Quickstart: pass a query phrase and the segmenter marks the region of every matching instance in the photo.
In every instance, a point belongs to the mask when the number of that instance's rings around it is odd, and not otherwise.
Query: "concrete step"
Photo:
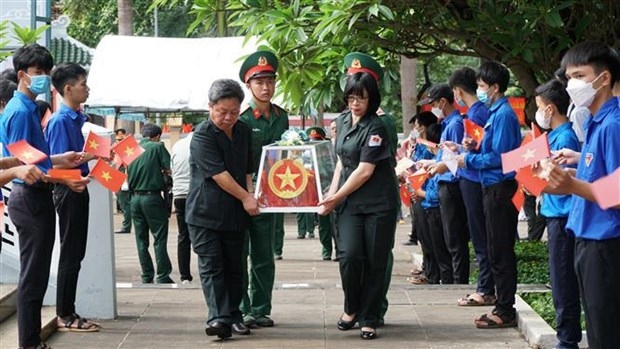
[[[11,316],[16,313],[17,291],[17,284],[0,284],[0,323]]]
[[[0,323],[0,348],[4,349],[15,348],[19,348],[18,339],[17,314],[14,314],[9,317]],[[42,319],[42,324],[41,337],[44,341],[56,331],[56,315],[55,306],[44,306],[41,311]]]

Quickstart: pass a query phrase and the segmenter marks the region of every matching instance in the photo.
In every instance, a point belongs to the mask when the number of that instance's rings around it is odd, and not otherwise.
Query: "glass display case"
[[[283,146],[274,144],[263,147],[257,177],[255,195],[260,207],[260,212],[318,212],[318,204],[323,198],[323,194],[327,192],[331,183],[336,162],[331,141],[312,141],[302,145]]]

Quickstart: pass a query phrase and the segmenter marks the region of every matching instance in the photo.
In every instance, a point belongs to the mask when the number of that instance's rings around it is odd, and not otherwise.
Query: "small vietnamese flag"
[[[547,134],[545,134],[518,148],[509,152],[501,154],[501,158],[503,173],[506,173],[518,170],[524,167],[534,164],[539,161],[550,156],[550,153]]]
[[[399,193],[400,191],[400,197],[403,204],[408,207],[411,205],[411,199],[410,194],[406,185],[401,183]]]
[[[137,143],[133,135],[129,135],[119,142],[112,147],[116,154],[118,154],[124,164],[127,166],[143,153],[144,149]]]
[[[468,119],[463,119],[464,125],[464,129],[466,134],[477,142],[476,150],[477,149],[478,149],[484,137],[484,130],[483,128],[472,121]]]
[[[416,190],[420,190],[422,186],[427,179],[428,178],[428,174],[426,170],[422,169],[421,169],[416,172],[409,176],[408,175],[408,180],[412,187]]]
[[[427,140],[421,138],[417,138],[416,141],[417,144],[421,144],[426,146],[430,148],[437,148],[440,146],[436,143],[434,143]]]
[[[99,136],[94,133],[90,131],[86,140],[85,141],[83,151],[102,158],[110,158],[111,143],[111,139],[108,137]]]
[[[102,159],[98,159],[95,165],[89,174],[93,177],[106,188],[114,192],[118,192],[119,191],[127,176],[127,175],[115,169],[109,165]]]
[[[591,184],[591,189],[599,206],[604,210],[608,209],[615,206],[620,205],[620,167],[609,175],[605,177],[600,178]]]
[[[540,130],[534,122],[532,122],[531,125],[532,135],[533,140],[541,135],[541,131]]]
[[[535,196],[539,196],[543,190],[547,185],[547,181],[544,180],[535,175],[532,170],[531,166],[527,166],[517,171],[516,179],[520,185],[524,186],[531,194]]]
[[[21,161],[26,164],[35,164],[42,161],[48,157],[46,154],[30,145],[27,141],[22,140],[6,146],[8,150],[9,150],[11,154]]]
[[[81,171],[78,169],[57,169],[53,168],[48,170],[48,176],[53,179],[65,179],[80,180],[81,178]]]
[[[523,192],[520,187],[519,187],[513,196],[512,201],[513,204],[518,212],[520,211],[524,204],[525,197]]]

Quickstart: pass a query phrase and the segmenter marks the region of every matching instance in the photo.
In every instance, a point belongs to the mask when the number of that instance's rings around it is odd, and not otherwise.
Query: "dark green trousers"
[[[298,231],[298,236],[304,236],[307,234],[314,233],[314,213],[297,213]]]
[[[382,304],[385,297],[386,279],[391,251],[393,246],[396,224],[396,210],[360,214],[352,213],[346,209],[338,214],[338,248],[341,278],[345,297],[344,311],[348,314],[358,314],[360,326],[377,327],[381,315]]]
[[[131,191],[118,191],[116,195],[117,195],[117,199],[120,207],[123,213],[123,217],[121,230],[128,232],[132,231],[131,230]]]
[[[275,218],[274,237],[273,242],[274,240],[274,254],[282,256],[283,250],[284,230],[284,213],[274,213]]]
[[[325,258],[331,257],[333,249],[332,245],[333,235],[333,214],[330,214],[326,216],[319,215],[319,238],[322,245],[322,257]]]
[[[240,310],[245,315],[252,315],[257,316],[270,315],[272,306],[271,301],[275,275],[274,248],[274,235],[276,219],[276,214],[263,213],[258,216],[252,217],[250,226],[244,242],[244,247],[243,264],[244,262],[243,285],[244,292]],[[248,269],[248,256],[250,265]]]
[[[142,270],[142,282],[147,283],[152,283],[155,275],[153,263],[149,250],[149,229],[154,239],[153,243],[155,258],[157,265],[157,282],[162,283],[170,282],[170,275],[172,268],[167,249],[168,227],[168,213],[162,196],[157,194],[150,194],[148,195],[133,195],[131,201],[131,206],[132,218],[135,230],[135,234],[138,254]]]

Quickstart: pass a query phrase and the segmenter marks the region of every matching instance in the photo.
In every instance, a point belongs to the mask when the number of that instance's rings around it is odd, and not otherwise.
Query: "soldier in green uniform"
[[[345,61],[349,74],[344,91],[344,99],[350,110],[337,118],[338,134],[336,144],[338,160],[330,189],[323,201],[319,203],[319,213],[325,215],[335,209],[338,214],[338,249],[341,278],[345,297],[344,313],[338,322],[338,330],[350,330],[358,321],[361,327],[361,339],[376,339],[381,313],[381,301],[384,297],[385,281],[389,257],[394,241],[398,200],[398,192],[387,130],[377,113],[381,100],[377,81],[382,77],[382,69],[370,56],[355,52],[347,55]]]
[[[266,51],[258,51],[246,58],[241,67],[239,76],[253,95],[249,105],[240,115],[240,120],[250,127],[252,134],[252,150],[254,159],[254,173],[258,172],[262,147],[279,140],[281,136],[289,127],[288,115],[286,111],[271,102],[275,89],[278,60],[272,52]],[[244,295],[241,305],[241,310],[244,315],[244,323],[248,326],[257,325],[263,327],[269,327],[275,325],[270,316],[272,305],[271,299],[275,275],[274,250],[274,235],[277,223],[276,214],[263,214],[252,217],[244,248],[244,262],[250,259],[250,275],[244,274],[244,287],[248,288]]]
[[[157,268],[156,283],[175,283],[170,277],[172,267],[167,250],[168,228],[168,210],[161,193],[166,185],[163,175],[170,174],[170,155],[163,143],[159,142],[162,131],[159,126],[152,124],[145,124],[142,130],[143,139],[139,143],[145,151],[127,167],[129,187],[132,193],[131,205],[132,219],[134,224],[138,255],[142,270],[142,283],[152,283],[155,276],[154,266],[149,251],[149,229],[155,239],[153,243]]]
[[[383,124],[387,132],[389,142],[390,162],[393,169],[396,165],[396,152],[398,144],[398,137],[394,119],[388,114],[380,108],[376,111],[379,119]],[[388,265],[386,269],[384,284],[383,297],[380,317],[378,321],[378,326],[381,327],[384,325],[384,317],[387,311],[389,303],[387,298],[387,294],[390,286],[393,266],[393,254],[390,248],[390,253],[388,257]],[[364,55],[363,57],[369,64],[379,66],[370,56]],[[344,61],[348,68],[352,63],[354,58]],[[395,220],[398,218],[395,215]]]

